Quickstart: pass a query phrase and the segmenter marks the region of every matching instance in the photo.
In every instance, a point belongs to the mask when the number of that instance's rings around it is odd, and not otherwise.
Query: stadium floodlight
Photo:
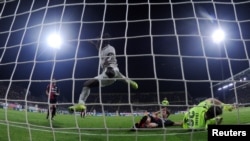
[[[54,34],[50,34],[47,39],[48,45],[53,48],[60,48],[62,43],[62,40],[60,35],[56,33],[52,33]]]
[[[225,34],[223,30],[222,29],[218,29],[214,31],[212,35],[212,38],[215,43],[219,43],[223,41],[225,37]]]

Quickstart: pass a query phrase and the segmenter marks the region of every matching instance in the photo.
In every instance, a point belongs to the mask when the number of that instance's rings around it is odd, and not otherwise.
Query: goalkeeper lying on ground
[[[183,123],[182,127],[185,129],[199,130],[202,129],[202,130],[207,129],[207,126],[210,125],[218,125],[222,123],[223,118],[219,116],[222,115],[222,108],[218,106],[213,106],[213,105],[208,108],[208,109],[205,107],[197,106],[193,107],[187,111],[184,115],[183,119]]]
[[[224,118],[220,117],[222,115],[223,111],[232,111],[234,108],[234,106],[230,104],[226,104],[217,99],[213,98],[209,98],[202,101],[197,105],[188,110],[185,114],[183,118],[183,125],[182,125],[184,129],[207,129],[207,126],[210,125],[216,125],[221,124],[221,123],[223,119]]]

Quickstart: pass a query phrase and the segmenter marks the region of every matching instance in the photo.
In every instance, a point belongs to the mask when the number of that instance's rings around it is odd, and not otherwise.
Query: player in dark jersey
[[[56,109],[57,97],[60,93],[59,94],[59,89],[56,84],[56,80],[54,79],[53,78],[52,83],[48,84],[46,90],[46,94],[48,97],[49,106],[46,118],[49,119],[53,120],[53,119],[56,114]]]
[[[182,122],[175,122],[169,119],[168,118],[170,114],[170,112],[164,108],[159,111],[155,112],[151,114],[147,114],[141,118],[139,122],[134,125],[131,130],[133,131],[140,128],[163,128],[171,126],[181,126],[182,124]],[[161,112],[164,111],[166,112]],[[165,118],[162,118],[163,117]]]
[[[118,80],[120,80],[130,85],[133,89],[137,89],[138,88],[138,84],[134,81],[124,76],[119,70],[116,57],[116,52],[113,46],[111,46],[108,39],[104,39],[104,40],[101,46],[100,43],[101,42],[92,42],[99,51],[100,65],[100,66],[102,70],[101,74],[85,82],[82,89],[81,94],[80,93],[78,104],[75,105],[75,109],[79,108],[82,105],[84,105],[90,93],[91,88],[96,87],[103,87],[108,86],[112,84]],[[106,34],[104,38],[110,38],[110,34]]]

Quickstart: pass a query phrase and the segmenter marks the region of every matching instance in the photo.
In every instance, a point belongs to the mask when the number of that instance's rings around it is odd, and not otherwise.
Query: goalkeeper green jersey
[[[202,107],[208,109],[214,104],[210,101],[206,100],[205,100],[201,102],[196,106]]]
[[[206,127],[205,112],[206,114],[207,109],[203,107],[202,107],[197,106],[192,108],[186,113],[185,114],[183,120],[183,128],[186,129],[205,129]]]

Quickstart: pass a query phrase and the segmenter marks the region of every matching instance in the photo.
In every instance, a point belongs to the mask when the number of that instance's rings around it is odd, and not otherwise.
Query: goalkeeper
[[[75,107],[76,108],[82,105],[84,105],[90,93],[91,88],[96,87],[103,87],[108,86],[112,84],[118,80],[120,80],[128,84],[134,89],[138,89],[138,84],[134,81],[124,76],[119,70],[116,57],[116,52],[113,46],[110,45],[109,40],[105,39],[101,45],[99,41],[97,42],[90,42],[95,45],[99,52],[100,62],[100,66],[102,70],[102,73],[99,75],[85,82],[82,89],[81,94],[80,93],[78,104],[74,105]],[[110,35],[105,33],[104,38],[110,38]]]
[[[183,128],[188,129],[206,129],[209,124],[217,125],[222,123],[223,118],[219,116],[222,115],[223,111],[232,111],[234,107],[230,104],[226,104],[215,98],[207,98],[199,103],[198,105],[190,109],[189,110],[187,113],[185,113],[183,120]],[[195,115],[197,116],[194,116]]]
[[[200,130],[208,129],[207,128],[207,126],[211,124],[214,125],[218,125],[222,123],[223,118],[219,116],[222,115],[222,108],[218,106],[211,105],[208,109],[205,107],[196,106],[190,109],[184,114],[182,127],[185,129]]]

